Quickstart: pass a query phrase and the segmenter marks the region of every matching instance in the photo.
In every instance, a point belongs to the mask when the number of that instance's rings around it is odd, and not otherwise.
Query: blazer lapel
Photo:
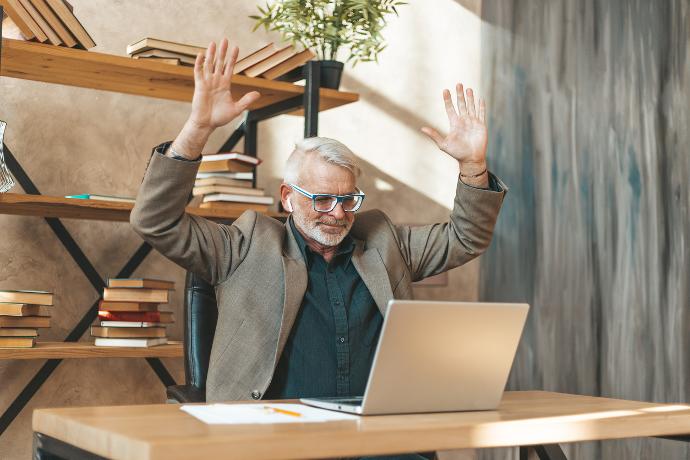
[[[284,298],[280,330],[274,365],[274,369],[277,364],[295,320],[305,294],[307,287],[308,277],[306,265],[290,227],[289,220],[286,223],[286,235],[285,250],[282,256],[283,269],[284,275]]]
[[[382,259],[376,247],[363,250],[364,243],[360,240],[356,240],[356,246],[351,259],[356,269],[370,292],[382,315],[385,316],[388,302],[393,298],[393,293],[388,274]]]

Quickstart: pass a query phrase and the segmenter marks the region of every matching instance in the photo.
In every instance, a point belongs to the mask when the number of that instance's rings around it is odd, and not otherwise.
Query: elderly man
[[[393,298],[411,298],[411,282],[457,267],[478,256],[488,247],[506,187],[485,169],[487,136],[484,102],[476,106],[472,92],[457,85],[457,111],[446,89],[443,95],[451,129],[446,137],[429,128],[422,129],[441,149],[458,161],[460,173],[450,222],[412,228],[394,224],[378,209],[356,214],[365,196],[356,186],[357,168],[354,155],[341,142],[324,138],[308,138],[299,143],[288,160],[280,193],[284,208],[291,213],[285,224],[250,210],[244,213],[231,225],[223,225],[185,213],[185,206],[197,172],[201,152],[213,130],[230,122],[260,96],[254,91],[235,101],[231,94],[231,74],[239,51],[223,40],[217,50],[212,42],[204,55],[198,55],[194,69],[195,85],[191,115],[176,139],[155,149],[130,218],[135,231],[170,260],[206,279],[215,286],[219,313],[207,380],[207,401],[363,395],[387,302]]]

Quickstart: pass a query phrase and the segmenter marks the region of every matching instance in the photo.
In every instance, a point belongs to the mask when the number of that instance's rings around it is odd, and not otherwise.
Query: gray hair
[[[286,162],[284,174],[284,182],[289,183],[298,183],[300,178],[300,174],[304,158],[308,155],[315,155],[320,159],[327,162],[347,169],[357,178],[361,171],[357,163],[356,158],[352,151],[342,143],[333,139],[322,137],[310,137],[297,142],[293,151]]]

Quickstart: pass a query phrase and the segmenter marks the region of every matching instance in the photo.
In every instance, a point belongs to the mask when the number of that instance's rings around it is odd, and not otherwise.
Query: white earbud
[[[286,210],[289,212],[293,212],[292,205],[290,201],[290,198],[287,198],[287,205]]]

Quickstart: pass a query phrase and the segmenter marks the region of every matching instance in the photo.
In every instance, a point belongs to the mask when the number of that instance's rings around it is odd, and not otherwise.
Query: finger
[[[443,138],[435,129],[427,127],[422,127],[421,131],[434,141],[440,149],[443,142]]]
[[[199,51],[197,54],[194,66],[194,75],[195,81],[197,81],[203,78],[203,67],[205,58],[203,52]]]
[[[486,111],[485,100],[481,98],[480,97],[479,104],[479,118],[481,122],[485,124],[486,122],[486,118],[485,120],[486,115]]]
[[[235,64],[236,64],[239,51],[237,46],[234,46],[231,51],[230,56],[225,66],[224,70],[223,75],[229,78],[233,75],[234,69]]]
[[[225,61],[227,53],[228,45],[228,40],[225,38],[223,38],[220,44],[219,52],[219,56],[214,69],[214,74],[218,75],[222,75],[225,65]]]
[[[476,117],[476,110],[474,96],[473,92],[471,88],[467,88],[467,103],[468,115],[473,118]]]
[[[246,94],[237,102],[237,107],[242,111],[246,110],[252,103],[259,99],[260,93],[256,91],[251,92]]]
[[[459,83],[456,86],[456,95],[458,102],[458,107],[460,116],[466,116],[468,112],[467,110],[467,106],[464,94],[463,84]]]
[[[207,77],[213,72],[214,63],[215,55],[215,42],[211,42],[206,50],[205,56],[204,69],[204,76]]]
[[[449,121],[453,124],[457,119],[458,115],[454,106],[451,98],[450,91],[444,88],[443,93],[443,97],[446,110]]]

